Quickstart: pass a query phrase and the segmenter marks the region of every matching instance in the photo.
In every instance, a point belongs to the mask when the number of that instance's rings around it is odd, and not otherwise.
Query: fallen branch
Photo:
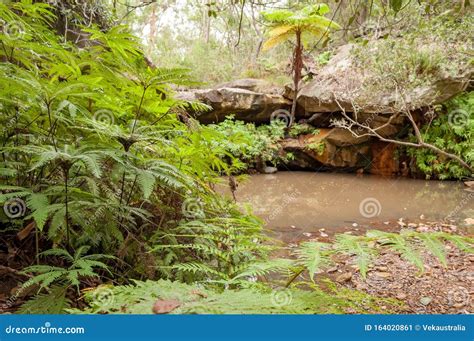
[[[414,130],[417,142],[412,142],[402,141],[385,137],[380,134],[379,131],[390,124],[393,120],[400,115],[399,113],[391,115],[388,121],[384,124],[376,128],[372,128],[367,124],[363,124],[355,120],[349,116],[336,98],[334,99],[341,110],[344,120],[335,121],[333,125],[350,131],[354,137],[358,138],[368,136],[375,137],[382,141],[415,148],[426,148],[431,150],[440,155],[442,155],[448,158],[456,161],[471,172],[471,174],[474,173],[474,169],[461,158],[454,154],[445,151],[431,144],[425,142],[419,129],[410,111],[406,109],[403,113],[404,116],[408,118]],[[363,134],[359,134],[351,128],[356,127],[364,129],[367,132]],[[353,105],[355,112],[357,111]]]

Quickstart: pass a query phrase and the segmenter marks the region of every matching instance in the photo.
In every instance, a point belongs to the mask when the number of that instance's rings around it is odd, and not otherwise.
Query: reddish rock
[[[399,163],[398,159],[396,155],[397,145],[389,143],[378,141],[371,144],[371,152],[372,160],[370,168],[370,173],[372,174],[386,176],[393,176],[399,174],[402,170]]]

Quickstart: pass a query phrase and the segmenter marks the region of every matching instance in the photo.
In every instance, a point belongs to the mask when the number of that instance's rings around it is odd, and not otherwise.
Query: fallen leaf
[[[24,228],[17,233],[17,238],[21,241],[25,239],[31,232],[35,227],[36,226],[34,221],[32,221]]]
[[[181,304],[179,301],[175,300],[157,300],[154,304],[152,310],[154,314],[166,314],[174,310],[180,306]]]

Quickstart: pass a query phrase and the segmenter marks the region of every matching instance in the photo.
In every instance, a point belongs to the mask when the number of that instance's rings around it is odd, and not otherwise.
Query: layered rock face
[[[180,92],[176,95],[178,99],[199,101],[212,107],[211,111],[195,115],[200,122],[205,124],[222,122],[228,115],[234,115],[235,119],[247,122],[264,123],[270,122],[271,116],[274,111],[281,109],[289,109],[291,105],[291,101],[278,94],[278,88],[274,87],[266,81],[255,79],[243,79],[217,86],[212,89],[199,90]]]
[[[309,124],[319,129],[319,134],[288,138],[281,142],[282,151],[293,153],[294,157],[288,166],[304,169],[335,169],[364,171],[382,175],[407,175],[408,170],[407,161],[400,161],[396,145],[384,143],[373,137],[357,137],[348,130],[334,127],[334,120],[341,120],[343,111],[361,124],[374,128],[384,127],[378,130],[381,136],[388,138],[402,136],[408,124],[402,112],[400,97],[397,91],[387,90],[383,87],[376,91],[366,89],[365,85],[368,78],[366,71],[355,63],[351,54],[353,46],[349,44],[339,48],[328,64],[320,69],[310,82],[301,85],[297,98],[296,121]],[[291,85],[280,88],[260,79],[242,79],[218,85],[212,89],[192,90],[178,93],[178,98],[199,101],[212,107],[211,111],[197,115],[196,118],[203,123],[215,123],[223,121],[229,115],[234,115],[235,119],[260,124],[269,123],[274,112],[278,110],[290,110],[294,94]],[[404,94],[403,105],[411,110],[415,110],[443,102],[466,89],[469,83],[470,75],[464,77],[454,78],[448,76],[415,88]],[[354,130],[357,136],[365,133],[365,129]],[[387,124],[392,114],[400,114],[394,118]]]

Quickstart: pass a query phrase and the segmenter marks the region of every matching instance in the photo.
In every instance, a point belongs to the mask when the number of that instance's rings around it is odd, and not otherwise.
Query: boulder
[[[370,138],[369,136],[357,137],[348,130],[340,128],[334,128],[329,130],[329,131],[325,137],[325,140],[331,143],[336,146],[340,147],[344,147],[349,146],[360,144],[368,141]]]
[[[281,95],[268,93],[257,92],[241,88],[231,87],[223,87],[221,88],[181,92],[177,94],[176,98],[191,101],[199,101],[212,107],[212,111],[198,114],[196,117],[201,123],[215,123],[223,121],[228,116],[233,114],[236,119],[248,122],[263,123],[269,123],[272,113],[280,109],[290,110],[291,102],[286,99]]]
[[[393,113],[400,112],[402,104],[413,110],[442,102],[465,90],[469,82],[469,75],[454,77],[446,75],[428,84],[423,84],[408,91],[403,102],[395,89],[389,89],[380,86],[380,90],[367,89],[366,83],[376,83],[376,78],[364,68],[357,65],[351,52],[354,45],[348,44],[340,47],[327,65],[323,67],[311,81],[301,87],[297,99],[304,112],[332,112],[344,110],[348,112],[359,111],[367,113]],[[291,87],[286,87],[285,92],[286,96],[293,97]],[[366,48],[374,48],[369,46]]]
[[[320,129],[319,134],[311,134],[299,136],[298,138],[287,138],[281,142],[281,148],[286,152],[290,152],[294,154],[295,158],[287,164],[291,167],[319,170],[320,169],[356,169],[366,167],[370,162],[370,149],[368,145],[364,143],[367,139],[355,141],[358,144],[349,144],[349,137],[343,133],[337,128],[331,129]],[[322,144],[323,148],[317,148]]]
[[[407,118],[403,115],[393,116],[392,120],[391,117],[393,115],[371,113],[357,113],[352,115],[355,120],[361,124],[369,126],[370,128],[377,129],[377,132],[383,137],[392,137],[402,130],[407,123]],[[366,130],[362,128],[358,128],[357,133],[362,134],[366,132]]]
[[[213,87],[214,89],[227,88],[231,88],[242,89],[251,91],[259,93],[274,94],[281,94],[281,89],[277,86],[276,86],[265,80],[259,79],[250,78],[241,79],[235,80],[217,85],[217,86]]]

